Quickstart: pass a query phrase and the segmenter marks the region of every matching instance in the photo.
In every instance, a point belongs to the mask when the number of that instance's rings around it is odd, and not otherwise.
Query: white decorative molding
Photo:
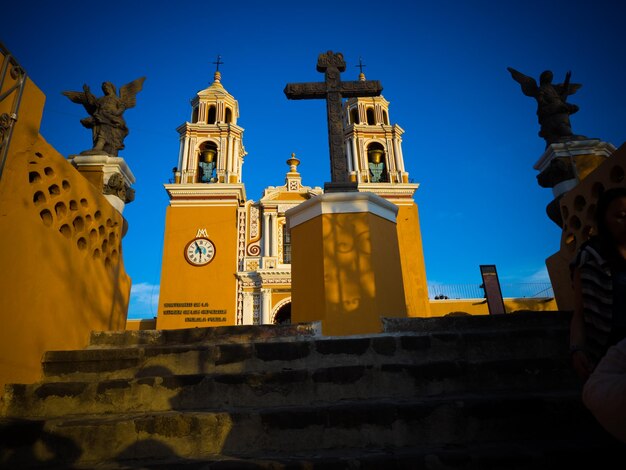
[[[416,183],[358,183],[358,192],[371,192],[380,196],[392,202],[397,205],[410,204],[414,203],[413,197],[420,185]]]
[[[371,213],[395,223],[398,210],[396,205],[373,193],[369,192],[344,192],[342,193],[328,193],[304,202],[286,212],[289,226],[290,229],[316,217],[325,214],[366,213]]]
[[[542,171],[547,167],[554,158],[565,157],[574,157],[580,155],[595,155],[609,157],[617,148],[610,143],[597,139],[587,139],[585,140],[575,140],[567,142],[550,144],[533,167],[535,170]]]
[[[186,184],[163,184],[170,198],[170,206],[205,206],[209,205],[214,206],[226,206],[239,205],[246,200],[245,186],[241,183],[190,183]]]
[[[250,205],[250,238],[253,239],[257,238],[259,234],[259,208],[255,205]]]
[[[238,265],[240,271],[244,270],[244,260],[246,253],[246,217],[247,213],[245,207],[240,207],[242,208],[238,208],[238,247],[237,251],[238,257]]]

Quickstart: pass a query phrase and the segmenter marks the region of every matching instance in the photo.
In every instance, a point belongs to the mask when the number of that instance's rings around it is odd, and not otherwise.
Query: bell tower
[[[351,181],[356,182],[359,192],[372,192],[398,206],[397,229],[407,310],[409,316],[430,316],[430,308],[418,210],[414,196],[420,184],[410,182],[405,166],[402,148],[402,137],[404,130],[397,124],[392,124],[389,112],[389,102],[382,96],[358,97],[347,99],[343,107],[344,141],[348,169]],[[365,76],[362,69],[364,65],[360,63],[359,81],[365,81]]]
[[[344,105],[344,136],[346,147],[346,153],[351,180],[360,183],[408,183],[408,174],[405,169],[401,146],[404,130],[397,124],[390,125],[389,112],[389,103],[382,95],[372,97],[360,97],[348,99]],[[359,81],[365,81],[365,75],[361,72],[359,76]]]
[[[180,136],[180,148],[178,166],[175,172],[175,182],[181,184],[206,183],[241,183],[241,176],[243,160],[246,153],[242,143],[243,129],[236,124],[239,114],[238,103],[225,89],[221,83],[221,74],[218,69],[214,75],[214,81],[209,87],[199,92],[191,101],[192,110],[190,122],[186,122],[177,129]]]
[[[191,102],[191,119],[177,128],[180,138],[178,165],[174,170],[174,182],[164,185],[170,200],[166,212],[162,268],[157,323],[157,329],[188,328],[198,326],[215,326],[234,325],[238,322],[237,312],[238,283],[236,276],[242,255],[242,238],[246,225],[246,195],[242,177],[242,165],[246,154],[242,141],[243,129],[236,124],[239,114],[238,102],[222,86],[218,59],[214,80],[209,87],[198,92]]]

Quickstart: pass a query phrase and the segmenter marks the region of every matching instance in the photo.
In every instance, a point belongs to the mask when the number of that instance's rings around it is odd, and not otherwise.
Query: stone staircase
[[[44,381],[33,385],[7,385],[0,407],[0,468],[202,469],[207,468],[341,468],[476,469],[606,468],[601,462],[626,457],[625,449],[602,430],[580,403],[580,385],[570,369],[567,344],[569,315],[558,312],[523,312],[493,317],[453,317],[422,319],[386,319],[384,334],[347,337],[321,337],[318,324],[93,333],[89,348],[78,351],[49,351],[43,359]]]

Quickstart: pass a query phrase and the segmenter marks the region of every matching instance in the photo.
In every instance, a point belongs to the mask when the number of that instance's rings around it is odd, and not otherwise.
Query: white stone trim
[[[233,183],[229,184],[223,183],[190,183],[186,184],[163,184],[166,190],[170,199],[170,205],[174,206],[185,205],[230,205],[246,200],[245,186],[241,183]],[[233,202],[219,201],[218,198],[233,198]]]
[[[122,157],[113,157],[103,154],[98,155],[76,155],[70,156],[68,160],[76,167],[103,166],[103,180],[105,185],[109,177],[116,172],[122,175],[127,185],[130,186],[136,181],[135,177],[125,161]]]
[[[588,155],[588,154],[608,157],[616,150],[615,146],[610,143],[602,141],[599,139],[586,139],[588,140],[572,141],[561,143],[554,143],[549,145],[534,166],[535,170],[543,171],[554,158],[563,157],[571,157],[579,155]]]
[[[366,213],[371,213],[395,223],[398,210],[396,205],[373,193],[361,192],[346,192],[344,193],[327,193],[306,201],[295,207],[290,209],[285,213],[288,223],[290,229],[316,217],[325,214]]]

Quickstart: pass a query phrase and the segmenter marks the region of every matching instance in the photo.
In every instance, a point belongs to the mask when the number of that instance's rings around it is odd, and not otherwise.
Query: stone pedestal
[[[559,310],[570,310],[574,308],[574,296],[569,265],[577,254],[582,244],[598,232],[595,223],[595,211],[598,200],[603,191],[617,187],[626,187],[626,145],[623,145],[609,156],[602,158],[601,164],[592,170],[587,172],[578,184],[560,196],[558,204],[559,213],[562,220],[562,230],[560,250],[546,260],[546,264],[555,295]],[[610,144],[603,143],[606,149],[615,148]]]
[[[81,155],[71,155],[68,159],[77,170],[97,188],[100,189],[107,199],[120,214],[123,212],[126,203],[134,201],[134,191],[130,186],[135,182],[135,178],[124,159],[120,157],[113,157],[107,154]]]
[[[381,317],[403,317],[407,315],[396,224],[397,206],[372,193],[349,192],[345,193],[330,193],[313,198],[286,212],[292,240],[292,322],[321,321],[324,335],[345,335],[382,332]]]
[[[541,187],[552,188],[554,199],[547,207],[548,217],[562,228],[563,222],[560,214],[559,201],[563,195],[578,185],[583,180],[609,156],[616,150],[612,144],[596,139],[586,139],[550,144],[533,167],[540,172],[537,178]]]

